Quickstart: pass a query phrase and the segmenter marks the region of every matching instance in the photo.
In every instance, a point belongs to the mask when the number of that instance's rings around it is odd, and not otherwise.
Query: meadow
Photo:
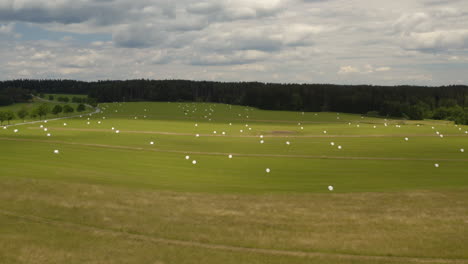
[[[208,103],[164,102],[118,102],[99,105],[100,113],[74,118],[0,128],[0,263],[386,263],[468,263],[468,158],[466,152],[468,140],[468,126],[460,126],[447,121],[412,121],[368,117],[354,114],[266,111],[249,107]]]

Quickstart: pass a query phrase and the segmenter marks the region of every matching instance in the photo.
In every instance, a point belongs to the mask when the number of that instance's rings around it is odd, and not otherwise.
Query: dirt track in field
[[[73,145],[91,147],[95,147],[113,149],[131,150],[140,151],[148,151],[166,153],[195,154],[199,155],[222,156],[226,156],[230,154],[239,157],[261,157],[284,158],[293,158],[316,159],[348,160],[371,160],[394,161],[468,161],[468,159],[458,159],[436,158],[411,158],[389,157],[363,157],[341,156],[310,155],[298,155],[276,154],[258,154],[223,152],[205,152],[195,151],[173,150],[169,150],[153,148],[134,147],[130,146],[112,145],[100,144],[71,142],[52,140],[46,140],[24,139],[0,137],[0,140],[26,142],[49,143],[69,145]]]
[[[404,137],[408,136],[415,137],[439,137],[435,134],[383,134],[359,135],[330,135],[332,134],[324,135],[296,135],[284,133],[287,131],[282,131],[278,135],[278,131],[271,131],[272,134],[266,134],[269,132],[265,132],[264,137],[279,138],[374,138],[397,137]],[[120,130],[121,133],[142,134],[174,135],[175,136],[195,136],[195,133],[180,133],[176,132],[154,131],[132,130]],[[93,132],[114,132],[109,129],[66,128],[49,128],[51,129],[61,131],[70,131]],[[258,135],[232,135],[210,134],[198,134],[202,137],[223,137],[258,138]],[[444,137],[468,137],[468,134],[444,134]],[[34,129],[38,130],[42,128],[34,127],[28,127],[28,129]]]
[[[160,244],[164,244],[176,246],[201,248],[214,250],[218,250],[269,255],[299,257],[308,258],[325,257],[341,259],[360,260],[388,261],[391,262],[395,261],[408,263],[449,264],[467,263],[468,259],[449,259],[439,258],[417,257],[386,256],[370,255],[359,255],[335,253],[313,252],[284,250],[257,248],[251,248],[232,245],[214,244],[200,242],[180,240],[161,238],[143,234],[128,233],[128,232],[100,227],[87,225],[60,220],[41,217],[32,215],[28,215],[0,209],[0,214],[9,217],[13,217],[24,221],[37,223],[56,227],[66,229],[78,230],[95,234],[105,235],[119,237],[125,239],[129,239],[151,243]]]

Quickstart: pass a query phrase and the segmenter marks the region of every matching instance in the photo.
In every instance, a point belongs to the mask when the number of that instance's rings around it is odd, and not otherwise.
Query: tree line
[[[220,82],[177,80],[142,80],[81,82],[70,80],[16,80],[0,82],[0,88],[12,87],[24,89],[40,93],[77,93],[86,94],[95,102],[134,101],[186,101],[213,102],[252,106],[269,110],[315,111],[328,111],[354,113],[412,119],[416,120],[426,118],[445,119],[452,120],[458,123],[468,124],[468,85],[456,85],[432,87],[420,86],[387,86],[353,85],[311,84],[289,84],[250,82]]]
[[[0,82],[0,106],[10,105],[16,103],[28,102],[32,99],[31,92],[30,90],[26,89],[24,89],[20,86],[14,87],[16,86],[3,86]]]
[[[10,110],[6,111],[0,111],[0,125],[3,125],[3,122],[7,121],[9,126],[11,120],[15,119],[16,116],[24,122],[25,118],[29,116],[33,119],[37,118],[41,119],[46,118],[48,114],[52,114],[57,116],[62,112],[67,114],[75,112],[75,108],[73,106],[67,105],[62,106],[57,104],[52,107],[48,103],[43,103],[34,108],[29,110],[25,107],[20,108],[16,113]],[[76,112],[82,112],[86,110],[86,106],[84,104],[80,104],[76,107]]]
[[[71,101],[73,103],[87,103],[89,102],[88,98],[84,97],[72,96],[71,99],[67,96],[59,96],[55,97],[54,95],[48,95],[47,99],[51,101],[52,101],[56,99],[57,101],[67,103]],[[42,92],[40,95],[39,93],[39,97],[44,98],[45,98],[45,96]]]

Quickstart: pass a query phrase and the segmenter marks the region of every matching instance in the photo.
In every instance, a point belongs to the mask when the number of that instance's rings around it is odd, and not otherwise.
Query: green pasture
[[[458,126],[451,122],[430,120],[414,121],[373,118],[353,114],[268,111],[241,106],[205,103],[153,102],[107,103],[98,105],[102,113],[67,119],[0,128],[0,263],[374,263],[468,263],[468,130],[468,126]],[[9,106],[20,109],[21,105]]]

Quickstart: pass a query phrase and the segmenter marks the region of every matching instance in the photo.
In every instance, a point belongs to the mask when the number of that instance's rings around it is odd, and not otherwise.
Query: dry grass
[[[51,182],[44,180],[4,179],[0,182],[0,209],[27,217],[20,220],[4,214],[0,223],[9,224],[27,221],[36,216],[55,222],[72,224],[72,226],[57,227],[43,222],[40,228],[41,232],[57,232],[56,228],[79,233],[76,243],[85,243],[88,236],[97,236],[101,239],[115,241],[115,247],[124,246],[125,234],[136,235],[151,239],[165,239],[244,248],[255,248],[281,250],[296,252],[317,252],[323,254],[315,257],[350,263],[356,259],[348,255],[389,257],[383,260],[376,258],[373,263],[380,261],[394,263],[400,259],[387,256],[418,258],[455,259],[468,259],[468,190],[446,191],[421,191],[390,193],[376,193],[257,195],[211,194],[145,191],[95,185]],[[49,259],[64,260],[77,253],[80,249],[62,247],[61,243],[66,244],[66,238],[57,237],[53,249],[49,252],[36,244],[27,232],[12,233],[21,235],[21,239],[0,235],[12,241],[27,241],[20,248],[30,253],[19,252],[20,257],[14,259],[19,263],[53,263],[44,261],[30,261]],[[166,245],[165,247],[196,251],[183,245]],[[262,255],[261,252],[237,252],[229,254]],[[95,228],[95,231],[75,229],[73,225]],[[199,248],[198,251],[226,251],[222,249]],[[101,255],[103,248],[97,242],[96,249]],[[146,244],[144,239],[134,243]],[[443,263],[429,259],[430,263]],[[111,232],[122,232],[119,236]],[[47,234],[40,237],[47,239]]]

